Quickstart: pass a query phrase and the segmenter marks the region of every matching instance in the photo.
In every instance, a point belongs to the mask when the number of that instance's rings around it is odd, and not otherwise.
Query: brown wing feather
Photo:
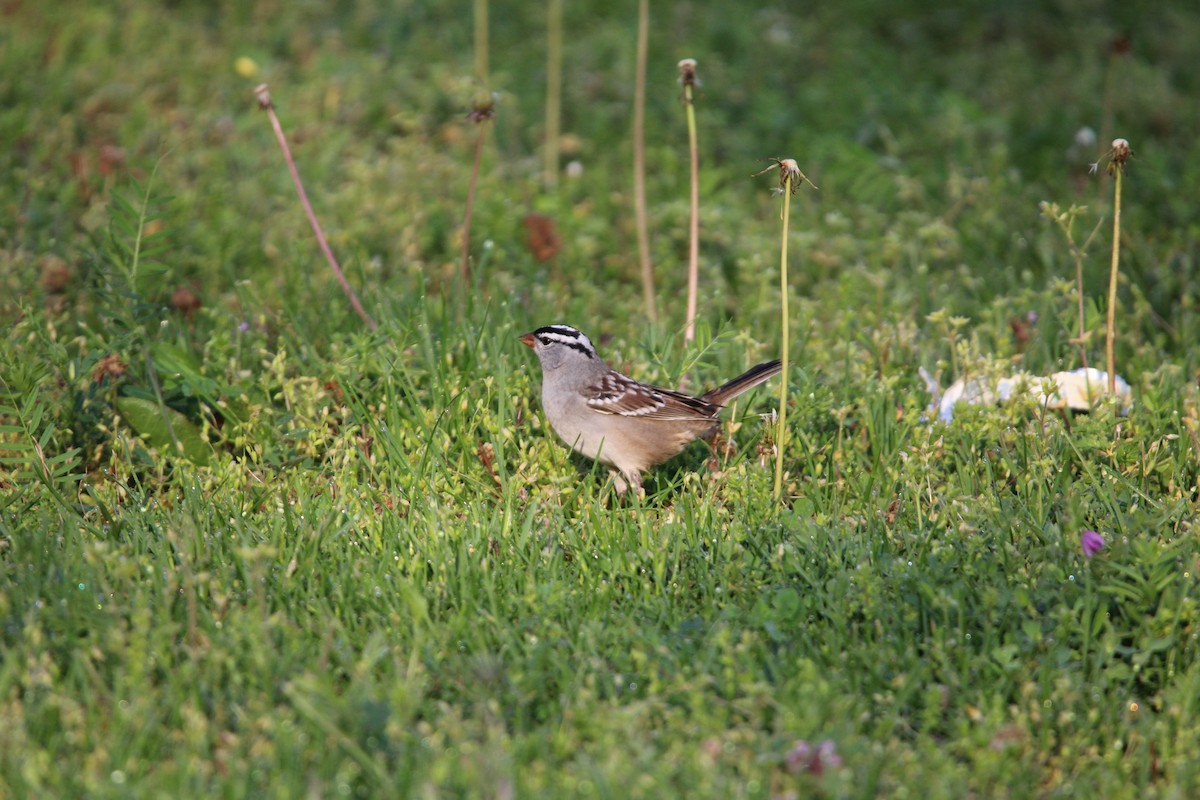
[[[598,382],[585,391],[588,406],[601,413],[668,421],[680,421],[695,420],[697,416],[713,416],[720,407],[679,392],[641,384],[614,372],[606,375]]]

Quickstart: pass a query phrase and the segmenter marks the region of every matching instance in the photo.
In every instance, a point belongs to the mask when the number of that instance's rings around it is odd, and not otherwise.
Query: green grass
[[[501,99],[478,183],[470,291],[459,283],[459,230],[471,166],[472,30],[466,9],[419,2],[396,7],[116,2],[11,4],[0,13],[0,321],[0,797],[564,796],[569,797],[1192,797],[1200,790],[1199,424],[1196,266],[1197,11],[1182,2],[1149,13],[1058,8],[852,4],[802,15],[764,9],[733,18],[714,3],[653,6],[647,114],[648,198],[662,325],[650,326],[642,308],[628,172],[636,12],[591,2],[564,7],[563,159],[579,159],[584,174],[543,192],[538,144],[544,82],[543,6],[491,4],[490,70]],[[700,444],[648,476],[645,499],[617,500],[603,470],[569,455],[546,428],[538,402],[539,369],[518,335],[557,320],[582,326],[615,364],[646,380],[701,389],[780,352],[777,202],[752,175],[768,157],[796,158],[821,190],[797,194],[791,210],[791,383],[784,505],[772,501],[773,390],[739,399],[718,460]],[[1063,417],[1026,401],[961,409],[952,423],[930,422],[919,366],[951,379],[992,369],[1046,374],[1079,366],[1074,256],[1038,202],[1085,205],[1077,231],[1110,214],[1111,186],[1065,155],[1078,127],[1099,124],[1112,39],[1127,32],[1132,48],[1115,62],[1112,130],[1136,150],[1124,187],[1116,365],[1135,389],[1131,414]],[[684,55],[702,62],[700,323],[695,347],[683,346],[688,170],[674,65]],[[318,215],[379,331],[364,331],[322,261],[252,88],[267,80]],[[1090,364],[1099,363],[1109,233],[1102,227],[1083,265]],[[548,265],[527,252],[521,219],[529,210],[553,216],[565,247]],[[788,757],[800,741],[836,748],[819,773]],[[1078,540],[1090,528],[1108,545],[1088,560]],[[202,300],[194,312],[171,305],[180,286]],[[253,58],[259,73],[239,76],[236,58]]]

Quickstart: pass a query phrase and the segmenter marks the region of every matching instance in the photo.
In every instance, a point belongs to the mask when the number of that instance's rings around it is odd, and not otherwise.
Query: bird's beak
[[[527,346],[534,349],[536,340],[533,333],[527,333],[520,337],[520,341]]]

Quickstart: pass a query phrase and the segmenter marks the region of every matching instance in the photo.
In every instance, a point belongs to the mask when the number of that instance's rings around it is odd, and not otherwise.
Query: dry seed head
[[[499,97],[498,93],[490,92],[478,94],[473,101],[472,109],[467,115],[467,119],[477,123],[481,123],[493,119],[495,115],[495,110]]]
[[[1089,165],[1089,174],[1096,174],[1102,161],[1107,158],[1106,170],[1110,175],[1114,175],[1119,171],[1124,170],[1126,163],[1131,159],[1133,152],[1128,141],[1122,137],[1112,140],[1111,149],[1098,161]]]
[[[259,103],[260,109],[266,110],[272,107],[272,102],[269,93],[267,84],[264,83],[257,86],[254,91]]]
[[[177,287],[171,296],[170,303],[175,310],[180,312],[191,319],[202,306],[202,301],[198,295],[190,288],[186,286]]]
[[[694,87],[698,84],[696,73],[697,63],[695,59],[690,58],[686,58],[678,61],[679,79],[681,84],[685,87]]]
[[[778,165],[780,173],[780,182],[781,188],[789,188],[794,195],[798,183],[805,179],[797,163],[794,159],[783,159],[778,161]]]
[[[110,353],[102,358],[97,364],[93,372],[93,383],[99,383],[106,378],[111,378],[115,379],[120,377],[127,371],[128,367],[118,356]]]
[[[1133,152],[1127,140],[1123,138],[1113,139],[1111,148],[1107,155],[1109,160],[1107,167],[1107,171],[1110,175],[1114,175],[1118,172],[1124,170],[1126,164],[1132,156]]]
[[[1118,138],[1112,141],[1112,160],[1122,166],[1128,160],[1132,153],[1129,143],[1125,138]]]
[[[67,261],[58,255],[48,254],[40,260],[41,274],[41,286],[47,293],[62,293],[71,282],[71,268]]]
[[[780,176],[780,192],[786,191],[790,188],[790,193],[795,194],[801,183],[808,182],[815,189],[819,188],[803,173],[794,159],[786,159],[772,158],[770,159],[779,170]],[[754,175],[758,176],[768,171],[773,167],[768,166]]]

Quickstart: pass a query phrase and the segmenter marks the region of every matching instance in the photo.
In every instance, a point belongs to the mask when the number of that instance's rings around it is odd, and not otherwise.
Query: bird
[[[589,338],[573,326],[553,323],[522,335],[519,340],[534,350],[542,369],[542,406],[548,423],[562,441],[574,451],[609,467],[619,495],[632,488],[641,494],[644,472],[674,457],[696,438],[709,437],[718,427],[718,415],[726,403],[780,373],[782,364],[778,359],[761,363],[722,385],[697,396],[642,383],[609,367],[599,356]]]

